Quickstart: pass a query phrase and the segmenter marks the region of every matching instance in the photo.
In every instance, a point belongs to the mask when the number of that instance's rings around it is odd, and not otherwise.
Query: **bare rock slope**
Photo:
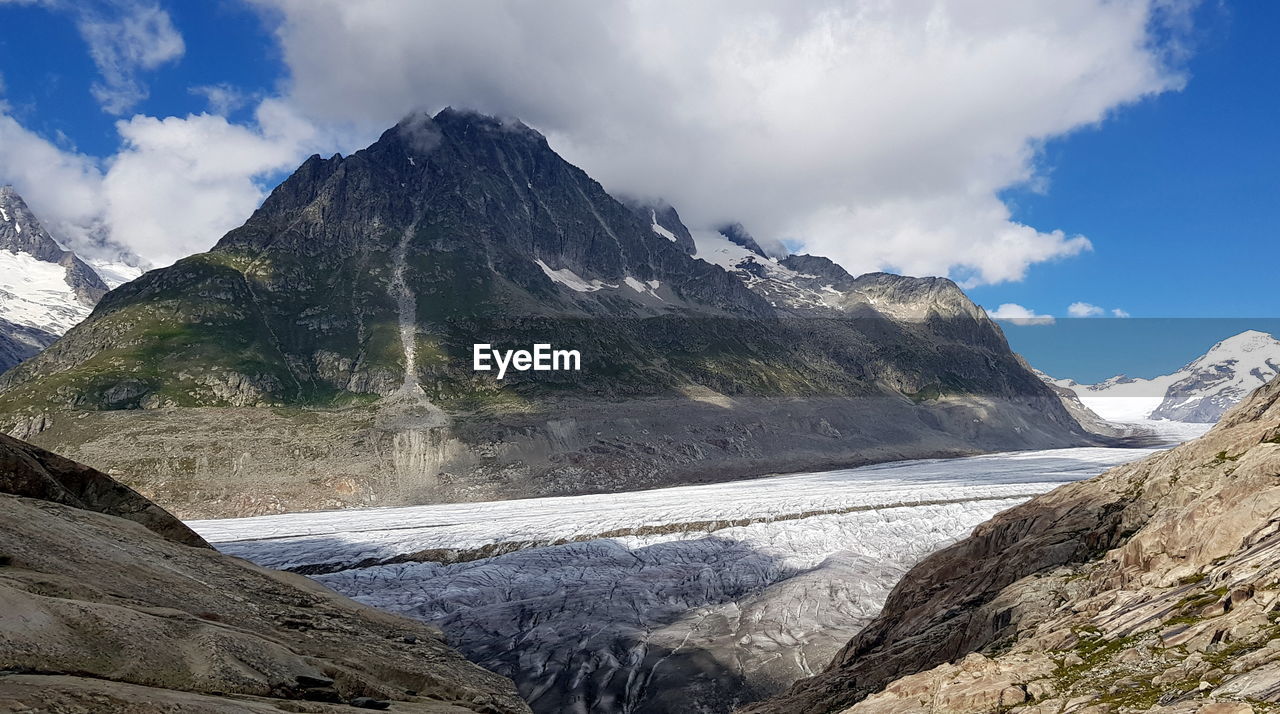
[[[1280,406],[1280,381],[1271,381],[1225,415],[1205,437],[1085,481],[1065,486],[1002,514],[976,529],[971,537],[926,559],[907,575],[890,596],[880,617],[859,633],[820,675],[796,684],[786,695],[746,709],[754,714],[846,711],[852,714],[911,712],[1119,713],[1144,711],[1231,714],[1275,711],[1280,701]]]
[[[214,551],[172,516],[100,473],[12,439],[0,438],[0,711],[115,712],[163,712],[350,711],[350,705],[384,708],[390,701],[394,711],[515,713],[528,711],[509,681],[471,664],[443,643],[438,630],[362,606],[302,577],[261,568]]]

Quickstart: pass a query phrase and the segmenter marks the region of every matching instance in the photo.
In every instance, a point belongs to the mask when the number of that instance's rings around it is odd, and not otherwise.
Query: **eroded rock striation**
[[[528,711],[509,681],[471,664],[445,645],[437,629],[368,608],[299,576],[265,569],[214,551],[176,519],[99,472],[14,440],[0,437],[0,710],[77,712],[246,711],[350,711],[353,705],[380,708],[393,701],[394,711],[516,713]]]
[[[896,586],[879,617],[853,638],[822,674],[794,685],[787,695],[744,710],[755,714],[846,711],[850,714],[1024,712],[1029,714],[1146,712],[1237,714],[1274,710],[1280,700],[1280,492],[1280,381],[1271,381],[1226,414],[1215,428],[1198,440],[1040,496],[979,526],[971,537],[922,561]]]

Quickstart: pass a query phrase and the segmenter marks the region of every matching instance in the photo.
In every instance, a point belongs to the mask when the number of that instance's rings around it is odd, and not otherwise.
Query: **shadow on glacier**
[[[743,618],[744,606],[766,614],[758,601],[769,588],[806,572],[736,540],[712,537],[644,544],[630,539],[605,539],[525,550],[465,564],[400,563],[315,576],[317,580],[364,603],[424,620],[440,627],[451,643],[477,664],[511,678],[536,712],[729,712],[733,707],[776,693],[806,672],[779,672],[777,666],[761,681],[752,671],[785,657],[795,660],[790,635],[774,638],[772,617]],[[742,653],[743,645],[762,637],[772,644],[761,651]],[[850,630],[832,633],[831,653],[852,634]],[[813,667],[825,666],[829,653]]]
[[[961,502],[1020,498],[1096,474],[1128,458],[1113,449],[1074,449],[1058,453],[1026,452],[952,460],[928,460],[627,495],[573,497],[573,507],[545,508],[538,500],[507,502],[524,538],[541,532],[548,541],[571,534],[588,539],[604,513],[615,511],[639,534],[553,545],[525,541],[524,549],[465,562],[385,562],[406,553],[392,542],[373,547],[356,532],[290,538],[290,547],[311,561],[357,562],[375,554],[386,564],[349,568],[314,576],[318,580],[365,603],[434,623],[473,661],[513,679],[537,712],[723,712],[783,690],[793,681],[823,668],[833,654],[878,610],[888,592],[915,560],[995,513],[956,523],[944,534],[891,527],[904,506],[936,531],[943,526],[931,512]],[[738,508],[745,502],[771,527],[755,530],[751,542],[727,537],[729,531],[682,533],[649,504],[666,505],[674,500],[697,505],[697,513],[748,515]],[[866,527],[846,532],[828,530],[841,516],[819,515],[869,509]],[[830,554],[820,563],[797,559],[805,551]],[[262,541],[243,545],[278,550],[283,542]],[[825,549],[812,550],[817,535],[829,542]],[[493,538],[510,532],[495,520]],[[414,542],[408,525],[402,545]]]

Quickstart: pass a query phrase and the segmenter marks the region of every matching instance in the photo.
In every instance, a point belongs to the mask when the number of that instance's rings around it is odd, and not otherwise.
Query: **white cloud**
[[[227,83],[217,83],[219,84],[196,86],[189,89],[190,94],[204,97],[208,103],[209,113],[225,116],[243,107],[249,102],[249,98],[239,89]]]
[[[1088,240],[1052,226],[1033,228],[1013,221],[997,192],[1014,184],[1045,185],[1036,168],[1036,147],[1045,140],[1100,121],[1115,107],[1182,86],[1182,75],[1168,64],[1176,49],[1166,29],[1186,17],[1192,1],[1166,0],[925,0],[788,3],[759,0],[709,0],[695,4],[670,2],[459,3],[411,0],[359,4],[334,0],[256,0],[283,18],[277,30],[292,77],[288,97],[305,112],[327,119],[389,125],[412,107],[450,104],[522,118],[548,135],[554,146],[614,191],[668,198],[697,229],[736,219],[762,239],[788,238],[859,271],[884,268],[910,273],[951,274],[970,285],[1022,279],[1028,266],[1088,251]]]
[[[1069,305],[1068,310],[1069,316],[1079,318],[1100,316],[1105,314],[1106,311],[1101,307],[1085,302],[1076,302]]]
[[[68,247],[87,255],[128,251],[155,265],[164,265],[192,253],[209,249],[226,231],[241,224],[266,196],[260,180],[265,176],[294,168],[304,156],[315,148],[343,143],[337,136],[320,131],[279,100],[265,100],[257,107],[252,124],[234,124],[219,116],[204,114],[158,119],[141,115],[115,123],[123,144],[119,152],[103,162],[59,147],[21,126],[14,118],[0,114],[0,183],[13,183],[38,215]]]
[[[199,87],[214,114],[161,118],[138,116],[119,122],[121,152],[98,161],[65,150],[46,168],[0,163],[0,180],[10,179],[60,225],[106,227],[111,237],[158,264],[212,245],[224,231],[242,222],[263,197],[261,182],[313,153],[350,152],[414,108],[453,105],[522,118],[548,135],[554,147],[616,192],[669,199],[695,230],[737,219],[761,241],[786,240],[838,260],[853,272],[881,269],[957,277],[965,286],[1023,279],[1029,266],[1090,251],[1090,241],[1064,227],[1020,225],[998,197],[1010,185],[1045,186],[1035,163],[1040,142],[1101,120],[1116,107],[1181,86],[1182,76],[1168,64],[1178,33],[1151,31],[1156,24],[1184,17],[1193,0],[944,0],[775,2],[768,0],[486,3],[403,0],[356,4],[337,0],[253,0],[269,8],[290,74],[279,95],[260,102],[252,122],[235,123],[224,118],[244,98],[225,84]],[[102,75],[100,95],[108,109],[119,110],[146,95],[138,74],[182,56],[182,38],[153,0],[96,0],[96,25],[77,20]],[[57,149],[4,116],[21,147],[0,147],[0,156]],[[55,195],[63,184],[86,196],[76,207]],[[68,0],[40,0],[67,9]]]
[[[1085,302],[1074,302],[1068,306],[1068,316],[1076,318],[1086,318],[1103,316],[1109,313],[1114,317],[1121,318],[1129,317],[1131,315],[1126,311],[1119,308],[1108,310],[1099,306]]]
[[[103,216],[105,206],[101,192],[102,173],[93,158],[64,150],[25,128],[9,115],[0,113],[0,183],[12,183],[48,229],[62,242],[91,254],[105,236]]]
[[[1050,325],[1055,323],[1055,318],[1050,315],[1037,314],[1032,310],[1016,303],[1003,303],[995,311],[988,311],[988,315],[993,319],[1007,321],[1017,325]]]
[[[123,114],[148,96],[148,90],[138,76],[142,71],[152,70],[180,58],[185,53],[185,42],[173,24],[170,15],[154,0],[0,0],[0,4],[38,5],[71,15],[99,74],[89,91],[106,112],[117,115]]]
[[[92,86],[91,91],[104,110],[112,114],[123,114],[149,95],[147,89],[137,76],[142,71],[155,69],[182,56],[186,45],[167,12],[150,0],[109,0],[105,3],[77,2],[69,5],[53,0],[50,5],[73,8],[77,26],[88,47],[89,53],[101,76]]]
[[[271,172],[294,168],[316,136],[316,130],[279,101],[268,100],[258,107],[254,126],[231,124],[224,117],[206,114],[158,119],[139,115],[116,124],[125,146],[111,159],[102,184],[112,236],[158,264],[166,264],[191,253],[208,249],[226,231],[242,223],[266,195],[255,179]]]

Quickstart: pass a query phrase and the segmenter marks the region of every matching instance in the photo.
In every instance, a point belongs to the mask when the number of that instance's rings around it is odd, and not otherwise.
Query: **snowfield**
[[[975,525],[1031,496],[1153,453],[1153,449],[1078,448],[996,454],[962,459],[909,461],[849,469],[629,493],[270,516],[189,523],[222,551],[268,566],[312,573],[315,579],[364,603],[431,622],[472,660],[512,678],[537,712],[728,711],[742,703],[772,694],[820,668],[878,610],[891,588],[919,558],[968,534]]]
[[[19,325],[35,328],[56,335],[61,335],[89,315],[92,308],[79,301],[67,281],[66,268],[56,263],[44,262],[26,253],[17,253],[7,250],[0,250],[0,318]]]

